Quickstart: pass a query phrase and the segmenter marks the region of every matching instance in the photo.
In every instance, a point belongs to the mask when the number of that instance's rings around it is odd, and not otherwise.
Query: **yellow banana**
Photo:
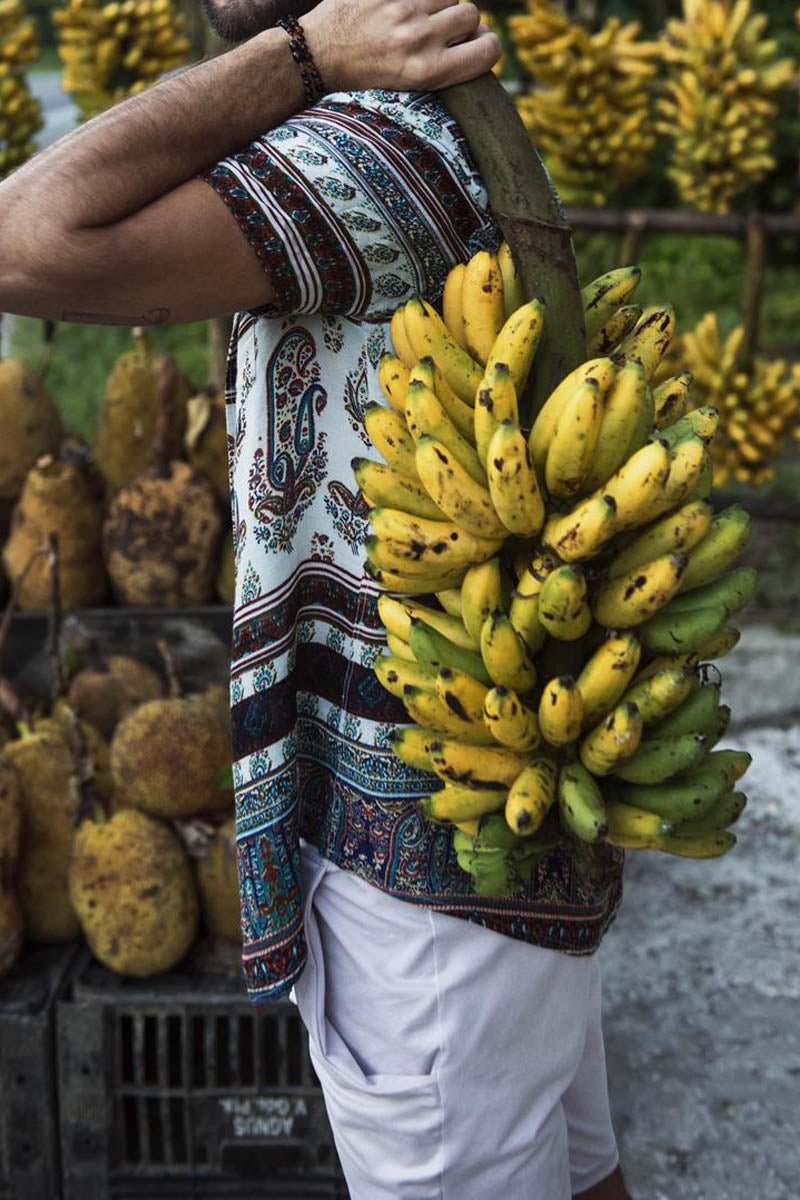
[[[509,610],[509,619],[512,625],[523,641],[532,655],[537,654],[544,644],[548,632],[539,620],[539,612],[540,594],[526,595],[514,590],[511,595],[511,600]]]
[[[677,592],[688,560],[684,553],[673,553],[658,558],[601,585],[594,594],[593,601],[594,616],[598,623],[606,628],[625,629],[639,625],[653,616],[668,603]]]
[[[681,442],[671,453],[669,472],[664,484],[662,498],[656,503],[652,516],[659,516],[669,511],[687,499],[705,499],[710,491],[710,485],[703,495],[701,485],[706,474],[711,472],[711,458],[708,450],[701,438],[693,437]]]
[[[545,514],[545,506],[526,440],[517,424],[509,420],[501,423],[495,431],[489,444],[486,463],[487,479],[492,505],[506,530],[523,537],[535,535],[541,530]]]
[[[523,694],[529,691],[535,684],[536,672],[524,641],[519,636],[507,616],[501,610],[496,610],[485,619],[481,631],[481,653],[486,669],[494,683],[503,685]]]
[[[652,378],[668,348],[674,332],[676,320],[672,305],[646,307],[636,327],[618,347],[618,352],[627,359],[635,359],[642,363],[647,381]]]
[[[417,442],[416,465],[419,476],[434,507],[464,529],[476,536],[502,538],[506,536],[506,529],[495,510],[489,490],[474,480],[446,445],[437,439],[424,435]]]
[[[539,596],[538,619],[550,635],[560,641],[575,641],[587,633],[592,621],[584,572],[578,564],[567,564],[553,570],[545,580]]]
[[[693,378],[690,372],[684,372],[666,380],[654,389],[655,413],[655,428],[661,429],[679,419],[688,411],[691,403],[691,390]]]
[[[468,570],[461,585],[461,607],[462,619],[469,635],[480,645],[481,633],[484,621],[491,613],[503,610],[503,569],[498,558],[489,558],[485,562],[477,563]]]
[[[368,551],[367,561],[364,566],[367,577],[390,592],[412,595],[425,595],[460,584],[466,570],[462,567],[437,575],[415,576],[381,567],[370,560]]]
[[[414,364],[417,357],[411,345],[405,325],[404,306],[399,306],[395,311],[390,322],[390,336],[395,355],[409,370]]]
[[[386,565],[388,569],[403,571],[413,575],[414,571],[409,569],[415,564],[427,567],[433,566],[441,572],[483,561],[493,555],[502,543],[502,539],[491,539],[475,536],[453,522],[427,520],[396,509],[377,507],[371,510],[368,519],[374,535],[396,553],[398,566]]]
[[[466,265],[462,289],[462,306],[465,335],[469,354],[480,363],[486,364],[505,319],[502,278],[495,256],[487,251],[478,251]]]
[[[421,385],[435,396],[445,413],[461,436],[470,444],[474,439],[474,421],[472,408],[463,402],[452,391],[437,368],[433,359],[429,354],[417,361],[410,371],[406,390],[404,412],[407,417],[408,390],[412,384]]]
[[[483,709],[483,716],[487,727],[498,742],[514,750],[527,751],[534,749],[539,743],[541,739],[536,713],[525,705],[514,690],[501,686],[496,686],[485,694]]]
[[[474,480],[483,486],[486,480],[483,467],[473,447],[460,433],[433,390],[421,382],[411,382],[408,387],[406,401],[406,420],[411,436],[416,443],[425,434],[443,443]]]
[[[520,772],[531,760],[530,755],[497,746],[470,746],[462,741],[443,737],[429,745],[431,760],[435,773],[447,783],[454,783],[466,787],[484,790],[502,790],[505,798],[505,790],[510,787]]]
[[[457,263],[449,272],[445,282],[442,306],[444,322],[453,338],[464,350],[468,349],[464,327],[464,321],[462,297],[463,293],[463,284],[466,267],[464,263]]]
[[[483,368],[470,357],[447,332],[446,327],[435,320],[435,314],[428,310],[418,298],[409,300],[404,311],[405,327],[408,333],[415,359],[431,355],[448,384],[460,399],[470,405],[474,405],[477,391],[483,376]]]
[[[586,325],[587,342],[591,341],[616,310],[627,302],[637,287],[641,277],[641,269],[633,265],[612,270],[598,277],[582,289],[582,295]]]
[[[598,725],[588,733],[580,743],[580,758],[587,770],[597,776],[606,776],[635,752],[641,739],[643,722],[636,704],[622,702]]]
[[[503,807],[507,793],[507,788],[482,790],[459,785],[447,784],[444,787],[424,798],[420,803],[422,810],[429,819],[450,821],[459,824],[498,810]]]
[[[589,360],[573,370],[555,388],[537,415],[529,439],[529,446],[539,477],[543,477],[548,450],[554,434],[559,416],[564,405],[573,392],[588,380],[596,380],[599,392],[604,395],[616,377],[617,366],[612,359],[603,357]]]
[[[432,519],[442,519],[448,515],[434,503],[424,485],[383,463],[363,458],[354,458],[351,463],[357,483],[373,507],[382,505],[401,509],[412,514]]]
[[[524,391],[543,330],[544,306],[539,300],[534,299],[516,309],[504,322],[491,347],[486,363],[486,375],[490,373],[496,365],[503,363],[507,365],[518,396]]]
[[[403,689],[408,684],[429,691],[435,688],[436,677],[437,673],[433,669],[401,657],[380,654],[376,659],[374,665],[375,674],[385,689],[398,698],[403,699]]]
[[[444,589],[436,593],[437,598],[445,612],[449,615],[462,618],[461,588],[459,588]]]
[[[542,737],[553,746],[563,746],[575,741],[580,735],[583,712],[582,696],[573,677],[569,675],[563,675],[548,681],[543,690],[539,705],[539,725]]]
[[[435,691],[440,700],[450,711],[466,720],[477,722],[483,720],[485,699],[490,689],[484,684],[469,674],[451,667],[442,667],[435,678]]]
[[[364,422],[365,428],[372,442],[378,451],[393,469],[419,482],[415,462],[415,444],[405,421],[399,412],[378,404],[367,406],[364,412]]]
[[[639,305],[622,306],[613,313],[593,338],[587,341],[587,353],[591,355],[607,355],[613,352],[618,345],[635,327],[641,317],[643,310]]]
[[[616,516],[617,529],[621,531],[643,524],[648,520],[663,494],[665,483],[670,470],[670,459],[666,448],[659,440],[647,444],[637,451],[603,486],[602,493],[613,497],[617,507]]]
[[[562,406],[547,452],[544,477],[549,494],[556,499],[568,499],[578,494],[591,467],[592,459],[603,420],[603,401],[595,380],[587,379],[573,391]]]
[[[407,641],[391,631],[387,631],[386,636],[387,646],[391,656],[412,663],[416,662],[416,658]]]
[[[470,636],[460,619],[441,612],[415,601],[403,600],[382,594],[378,599],[378,613],[385,628],[408,643],[412,619],[417,617],[456,645],[466,650],[477,652],[480,644]]]
[[[497,260],[503,283],[503,296],[505,317],[508,317],[524,303],[524,298],[521,281],[515,266],[510,246],[507,242],[503,241],[498,251]]]
[[[382,355],[379,363],[378,376],[379,384],[384,394],[392,407],[405,416],[405,399],[409,376],[409,369],[399,356],[387,352]]]
[[[663,667],[650,673],[648,668],[640,672],[622,698],[623,703],[634,703],[646,727],[659,721],[677,708],[686,698],[693,689],[696,682],[696,675],[690,666],[676,665]]]
[[[433,772],[433,765],[429,750],[430,744],[441,736],[435,730],[416,726],[394,727],[389,736],[390,745],[395,755],[408,765],[418,769]]]
[[[702,500],[687,504],[648,527],[614,556],[608,567],[608,579],[615,579],[667,553],[678,551],[688,552],[703,539],[711,524],[712,514],[711,506]]]
[[[494,745],[494,740],[484,721],[476,722],[461,718],[443,703],[436,693],[406,684],[403,690],[403,703],[410,717],[422,726],[433,729],[440,733],[462,738],[470,745]]]
[[[613,497],[599,493],[580,503],[570,512],[562,516],[553,516],[546,524],[542,534],[543,543],[553,548],[565,562],[575,562],[595,556],[600,550],[617,532],[616,512],[617,508]]]
[[[634,634],[627,632],[607,638],[598,648],[585,664],[576,681],[583,703],[583,727],[593,726],[613,709],[624,694],[638,667],[641,657],[641,647]]]
[[[485,374],[477,394],[473,417],[474,438],[478,456],[485,468],[491,438],[502,422],[509,420],[518,425],[519,419],[517,390],[514,385],[509,368],[505,363],[496,363]]]
[[[594,490],[602,487],[626,461],[631,443],[647,403],[647,383],[642,365],[634,360],[625,364],[619,372],[605,399],[602,421],[584,486],[588,490]]]
[[[608,822],[608,832],[612,837],[639,838],[652,838],[674,833],[675,825],[664,820],[661,816],[617,800],[607,802],[606,810]]]
[[[541,826],[556,797],[558,770],[556,762],[547,756],[541,755],[523,769],[511,785],[506,799],[505,810],[506,821],[513,832],[524,837],[533,835]]]

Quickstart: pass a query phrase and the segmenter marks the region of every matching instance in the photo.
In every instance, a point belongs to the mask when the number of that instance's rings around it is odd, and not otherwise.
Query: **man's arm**
[[[58,141],[0,184],[0,311],[60,320],[115,324],[154,324],[191,321],[261,306],[275,299],[270,281],[220,198],[195,176],[305,107],[300,76],[283,29],[265,31],[218,58],[199,65],[123,103]],[[480,26],[477,7],[444,0],[325,0],[302,19],[308,42],[330,91],[380,86],[404,90],[426,90],[469,79],[491,68],[499,53],[498,39]]]

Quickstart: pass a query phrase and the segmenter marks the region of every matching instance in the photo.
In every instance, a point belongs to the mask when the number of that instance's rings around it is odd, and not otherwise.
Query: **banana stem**
[[[478,78],[443,90],[440,94],[466,139],[487,191],[490,207],[509,246],[522,283],[525,297],[542,299],[546,307],[544,327],[529,390],[521,405],[522,422],[529,425],[555,386],[587,356],[584,316],[571,230],[559,198],[510,97],[493,74],[488,73]]]

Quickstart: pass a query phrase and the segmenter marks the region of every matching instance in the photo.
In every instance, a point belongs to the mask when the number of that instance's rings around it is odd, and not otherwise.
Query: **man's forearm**
[[[196,66],[119,105],[59,140],[0,184],[0,252],[5,238],[43,219],[51,223],[57,214],[58,227],[63,233],[108,225],[124,219],[303,108],[301,77],[290,53],[288,36],[281,28],[263,33],[219,57]]]

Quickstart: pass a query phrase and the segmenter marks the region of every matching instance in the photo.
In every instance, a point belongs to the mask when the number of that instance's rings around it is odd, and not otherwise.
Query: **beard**
[[[250,39],[266,29],[275,27],[278,21],[290,15],[301,16],[315,6],[318,0],[201,0],[203,10],[214,32],[226,42],[237,43]]]

